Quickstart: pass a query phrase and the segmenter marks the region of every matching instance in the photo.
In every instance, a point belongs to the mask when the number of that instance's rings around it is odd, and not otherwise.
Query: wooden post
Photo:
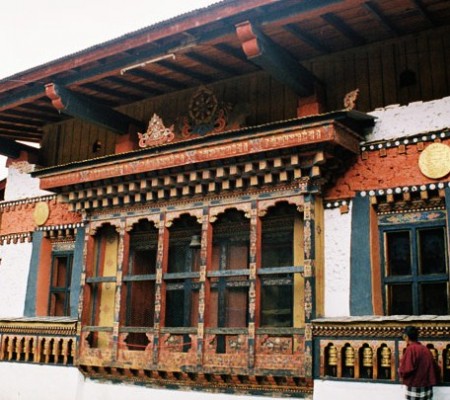
[[[310,193],[305,195],[304,208],[304,235],[303,239],[304,257],[304,296],[305,318],[305,348],[304,371],[304,378],[313,378],[313,368],[312,361],[313,347],[311,329],[312,331],[312,321],[315,317],[316,311],[316,306],[315,291],[316,289],[315,274],[315,208],[314,195]]]
[[[116,282],[116,287],[114,303],[114,312],[113,333],[112,337],[113,341],[112,352],[112,356],[113,360],[117,360],[119,335],[120,315],[122,281],[124,260],[128,258],[129,238],[129,234],[125,228],[125,219],[121,219],[119,228],[118,226],[119,238],[117,259]]]
[[[208,312],[206,304],[209,304],[210,290],[210,286],[209,282],[206,278],[207,269],[208,265],[211,265],[212,243],[212,228],[209,219],[209,210],[208,207],[203,208],[200,259],[199,295],[198,314],[197,341],[197,366],[200,370],[202,368],[204,351],[205,325],[208,321],[208,315],[205,315],[205,310]]]
[[[165,213],[161,213],[159,223],[157,227],[159,229],[158,234],[158,246],[156,262],[155,298],[154,325],[153,357],[153,364],[157,365],[159,356],[159,344],[160,328],[161,322],[164,323],[165,315],[165,290],[162,279],[163,272],[167,270],[168,246],[169,242],[168,239],[168,230],[165,225]]]
[[[260,266],[261,232],[261,221],[258,215],[257,202],[252,200],[250,218],[250,238],[249,291],[249,303],[248,344],[248,366],[249,370],[253,370],[255,363],[255,351],[256,327],[259,322],[258,314],[259,312],[259,302],[260,292],[259,283],[257,279],[257,270]]]

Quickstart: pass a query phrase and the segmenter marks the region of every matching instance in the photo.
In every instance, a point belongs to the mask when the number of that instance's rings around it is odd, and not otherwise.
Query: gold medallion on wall
[[[450,146],[440,143],[433,143],[426,147],[422,152],[419,158],[419,168],[422,174],[431,179],[439,179],[445,176],[450,173]]]
[[[34,215],[33,213],[34,221],[38,227],[42,225],[45,224],[49,216],[50,211],[47,202],[37,202],[35,206]]]

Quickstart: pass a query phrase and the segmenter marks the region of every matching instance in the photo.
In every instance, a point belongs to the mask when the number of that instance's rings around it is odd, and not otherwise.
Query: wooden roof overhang
[[[319,187],[330,181],[345,168],[345,162],[359,154],[359,144],[363,139],[364,130],[373,124],[373,117],[354,111],[339,111],[331,113],[300,118],[220,133],[146,149],[103,157],[35,171],[32,175],[40,178],[41,188],[63,194],[76,210],[152,203],[213,197],[225,192],[250,193],[266,187],[283,187],[290,188],[298,186],[298,179],[306,177],[308,182],[317,183]]]
[[[124,133],[129,122],[145,125],[146,121],[133,121],[117,111],[118,107],[168,93],[264,70],[292,89],[300,96],[307,95],[319,81],[301,66],[302,62],[320,56],[362,45],[381,41],[449,24],[450,18],[450,2],[446,0],[381,0],[377,1],[357,0],[254,0],[250,1],[224,0],[205,8],[182,15],[0,80],[0,153],[15,157],[23,150],[29,150],[15,140],[41,142],[44,126],[76,117],[103,126],[119,134]]]

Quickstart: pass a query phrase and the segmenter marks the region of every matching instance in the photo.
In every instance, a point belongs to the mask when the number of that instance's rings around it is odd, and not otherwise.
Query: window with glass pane
[[[135,224],[130,234],[130,239],[128,268],[123,278],[124,284],[125,306],[125,318],[124,325],[129,328],[126,329],[127,333],[126,342],[129,347],[134,350],[144,350],[148,342],[148,338],[142,328],[146,328],[153,327],[154,321],[155,293],[156,269],[158,231],[150,221],[142,220]]]
[[[248,325],[248,293],[249,283],[248,279],[249,271],[249,246],[250,224],[243,212],[231,208],[219,216],[213,227],[213,242],[211,270],[208,274],[211,285],[209,308],[209,326],[223,328],[242,328]]]
[[[54,254],[52,262],[51,281],[49,297],[49,306],[48,312],[49,316],[70,316],[70,290],[72,269],[73,253],[66,253],[64,254]]]
[[[175,220],[169,231],[169,249],[167,271],[164,276],[166,295],[165,327],[196,327],[198,322],[198,296],[199,290],[200,246],[201,226],[195,217],[187,215],[183,215]]]
[[[114,323],[115,310],[114,306],[115,302],[118,263],[119,235],[113,225],[106,224],[98,229],[94,237],[92,260],[88,260],[86,281],[85,295],[89,300],[88,307],[89,305],[88,313],[83,316],[83,323],[96,329],[90,337],[90,346],[98,348],[104,348],[109,347]]]
[[[448,295],[448,277],[446,231],[443,225],[428,226],[414,225],[393,227],[382,229],[384,249],[384,278],[386,301],[386,310],[388,315],[417,315],[422,314],[445,315],[449,314]]]
[[[293,272],[287,272],[286,268],[290,268],[294,267],[294,245],[293,241],[294,233],[294,222],[297,211],[295,206],[285,203],[281,203],[269,209],[266,215],[262,220],[262,243],[261,241],[262,254],[261,267],[264,273],[260,275],[261,287],[261,314],[260,325],[263,327],[289,327],[293,326]]]

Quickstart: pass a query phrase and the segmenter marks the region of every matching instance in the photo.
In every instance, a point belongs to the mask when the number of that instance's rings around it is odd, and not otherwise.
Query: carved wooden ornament
[[[149,122],[147,132],[143,133],[138,133],[139,141],[139,147],[143,148],[151,146],[158,145],[170,142],[174,139],[175,135],[173,131],[174,126],[172,124],[170,127],[166,128],[161,118],[155,113]]]

